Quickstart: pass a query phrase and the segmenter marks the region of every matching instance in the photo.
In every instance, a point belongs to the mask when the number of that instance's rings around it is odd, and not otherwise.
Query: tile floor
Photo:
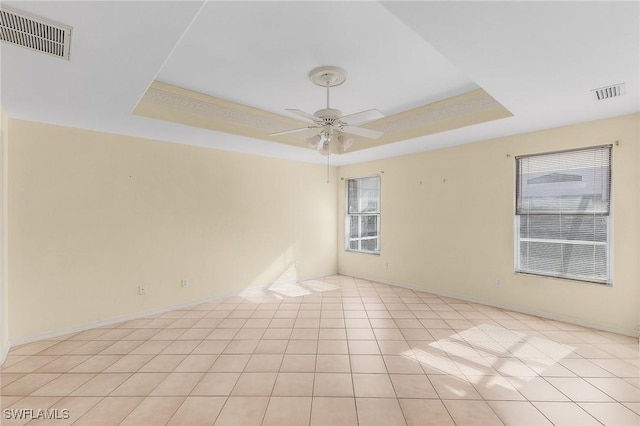
[[[546,425],[640,425],[640,384],[638,339],[345,276],[331,276],[324,279],[256,291],[214,302],[13,348],[0,372],[2,424],[101,425],[333,425]],[[21,413],[27,417],[43,413],[69,418],[56,420],[14,418],[21,408],[35,410]]]

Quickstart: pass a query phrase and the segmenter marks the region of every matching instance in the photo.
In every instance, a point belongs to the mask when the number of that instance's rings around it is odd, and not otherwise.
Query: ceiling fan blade
[[[298,132],[304,131],[309,129],[309,127],[303,127],[305,128],[300,128],[283,131],[274,133],[268,134],[268,136],[276,136],[281,135]]]
[[[339,120],[347,124],[359,124],[379,119],[385,117],[382,113],[374,109],[370,109],[372,110],[367,110],[341,117]]]
[[[310,114],[298,109],[285,109],[286,111],[304,118],[309,121],[314,122],[318,121],[318,118]]]
[[[341,132],[355,135],[360,136],[371,139],[377,139],[384,133],[379,131],[352,126],[345,126],[340,129]]]

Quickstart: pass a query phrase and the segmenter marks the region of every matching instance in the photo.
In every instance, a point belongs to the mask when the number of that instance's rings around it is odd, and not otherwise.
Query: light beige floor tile
[[[51,356],[34,356],[27,356],[23,359],[18,358],[14,364],[8,361],[14,361],[8,359],[3,366],[3,372],[19,373],[30,373],[40,369],[41,368],[58,359],[60,356],[49,355]]]
[[[640,402],[640,389],[619,378],[585,378],[586,381],[617,401],[620,402]]]
[[[267,407],[269,401],[269,397],[229,397],[215,423],[215,426],[236,426],[240,425],[249,426],[253,425],[258,426],[262,423]]]
[[[485,400],[504,400],[508,401],[515,400],[525,400],[524,396],[505,378],[499,375],[486,375],[484,376],[468,376],[468,379]]]
[[[319,329],[319,340],[345,340],[347,339],[346,335],[346,331],[343,329]]]
[[[278,372],[280,368],[283,358],[283,354],[253,354],[250,359],[244,370],[246,372]]]
[[[134,373],[114,390],[111,392],[110,396],[147,396],[167,377],[169,373]]]
[[[352,355],[375,355],[380,354],[380,351],[377,342],[374,340],[348,340],[349,353]]]
[[[592,385],[581,378],[555,378],[545,378],[548,382],[570,398],[572,400],[576,402],[609,402],[613,401],[610,397]]]
[[[455,424],[441,400],[437,399],[398,399],[408,426],[454,426]]]
[[[83,425],[92,426],[111,425],[118,424],[128,416],[145,398],[140,397],[106,397],[99,402],[77,421],[74,426],[78,425],[83,426]]]
[[[192,391],[191,395],[196,396],[205,396],[209,395],[214,396],[226,396],[230,395],[241,373],[205,373],[201,380]]]
[[[284,354],[285,351],[288,344],[288,340],[280,339],[271,339],[267,340],[261,340],[256,347],[254,353],[259,354]]]
[[[137,371],[143,366],[153,359],[154,355],[125,355],[112,364],[103,371],[106,373],[121,373],[128,372],[132,373]]]
[[[214,423],[226,401],[227,397],[196,397],[192,396],[185,399],[182,404],[168,422],[167,426],[209,426]]]
[[[5,371],[10,367],[17,363],[30,358],[32,357],[28,355],[13,355],[12,352],[8,352],[10,353],[6,356],[4,363],[0,366],[0,370]],[[53,357],[49,360],[51,361],[57,358],[58,357]]]
[[[135,355],[147,355],[149,354],[156,355],[160,353],[168,346],[172,343],[171,341],[159,340],[152,340],[144,342],[128,353]]]
[[[185,397],[147,397],[119,424],[123,426],[154,425],[161,425],[166,424],[183,402]]]
[[[58,377],[60,375],[56,373],[31,373],[33,374],[28,374],[18,379],[7,385],[2,387],[1,392],[2,396],[26,396],[30,394]]]
[[[312,402],[311,419],[310,426],[350,426],[357,425],[358,423],[354,398],[340,398],[318,397],[314,397]]]
[[[575,374],[582,377],[614,377],[614,375],[608,371],[600,367],[589,360],[585,359],[575,358],[577,359],[565,359],[560,361],[560,364],[570,370]]]
[[[352,340],[375,340],[376,338],[371,328],[347,328],[346,331],[347,335],[347,339]],[[347,320],[350,321],[367,321],[365,320]]]
[[[121,340],[123,341],[117,341],[112,344],[101,351],[100,354],[111,355],[123,355],[128,354],[144,342],[142,341],[127,341]]]
[[[252,355],[247,354],[243,354],[227,355],[223,354],[218,357],[211,367],[209,371],[212,372],[242,372],[246,366],[248,362]]]
[[[343,354],[348,354],[348,348],[346,340],[323,340],[318,340],[318,347],[317,354],[336,354],[338,355]]]
[[[316,372],[331,373],[347,373],[351,372],[349,356],[347,355],[318,355],[316,361]]]
[[[285,355],[280,369],[281,372],[315,372],[316,355],[306,355]]]
[[[466,378],[463,378],[446,375],[428,375],[430,381],[441,399],[482,399],[480,395],[473,386],[469,382]]]
[[[315,378],[313,395],[316,396],[346,397],[354,395],[354,391],[351,374],[345,373],[316,373]]]
[[[268,340],[283,340],[287,342],[287,344],[292,331],[291,329],[283,328],[268,328],[263,335],[262,339],[263,341]]]
[[[286,350],[286,354],[316,354],[318,341],[316,340],[290,340]]]
[[[104,373],[95,376],[70,394],[72,396],[105,396],[109,394],[130,377],[130,373]]]
[[[192,354],[219,354],[223,353],[223,352],[230,341],[228,340],[205,340],[196,347],[192,352]]]
[[[91,357],[82,363],[68,371],[74,373],[100,373],[102,372],[122,358],[122,355],[102,355],[98,354]]]
[[[49,408],[53,410],[58,410],[59,417],[53,422],[54,426],[63,426],[70,425],[81,417],[101,400],[103,397],[67,397],[60,400]],[[42,426],[52,424],[52,420],[46,419],[37,419],[28,423],[29,426]]]
[[[68,374],[63,374],[33,392],[32,395],[37,396],[66,396],[94,377],[94,374],[76,374],[70,373]]]
[[[504,424],[487,403],[483,401],[461,400],[443,400],[444,403],[449,413],[455,422],[456,425],[460,426],[471,425],[475,426],[482,425],[502,425]]]
[[[538,411],[536,407],[529,402],[525,401],[488,401],[488,403],[494,411],[501,419],[505,425],[528,425],[533,426],[552,425],[543,414]]]
[[[152,396],[186,396],[190,394],[193,389],[199,382],[205,373],[178,373],[174,372],[169,374],[151,393]]]
[[[47,409],[59,401],[61,397],[28,396],[28,397],[22,398],[9,405],[2,413],[2,426],[8,426],[21,425],[25,424],[31,420],[32,416],[31,412],[26,410],[30,410]],[[57,413],[57,417],[63,417],[64,413]]]
[[[318,340],[319,336],[319,329],[315,328],[294,328],[291,333],[290,340]]]
[[[273,389],[274,384],[277,377],[277,373],[250,373],[246,372],[241,374],[232,392],[232,395],[237,396],[270,396]]]
[[[87,360],[91,356],[87,355],[66,355],[58,358],[52,361],[37,369],[36,372],[43,373],[63,373],[67,372],[78,365]]]
[[[165,355],[161,354],[154,357],[154,358],[138,370],[138,372],[172,372],[186,357],[186,355]]]
[[[95,340],[93,341],[85,341],[85,344],[75,349],[70,353],[73,355],[94,355],[99,353],[114,343],[114,341],[109,341]]]
[[[404,415],[396,398],[356,398],[358,421],[359,426],[397,426],[406,425]]]
[[[572,402],[535,402],[532,404],[556,426],[575,426],[602,425],[594,417],[589,414],[578,405]]]
[[[223,329],[212,329],[205,339],[210,340],[222,340],[229,341],[234,338],[237,333],[238,333],[239,329],[230,329],[227,328]],[[209,330],[207,329],[199,329],[202,330]],[[198,330],[197,328],[193,330]]]
[[[623,405],[625,406],[637,414],[639,414],[640,416],[640,403],[624,403]]]
[[[385,355],[384,360],[387,369],[389,373],[410,374],[424,374],[422,367],[420,362],[412,356],[394,355]]]
[[[11,353],[14,355],[35,355],[59,342],[52,340],[42,340],[18,346],[12,349]]]
[[[387,373],[387,368],[384,361],[383,357],[380,355],[350,355],[351,367],[352,373]],[[422,372],[421,368],[420,370],[421,374]]]
[[[614,374],[619,377],[633,377],[637,378],[640,377],[640,369],[638,366],[624,360],[612,359],[593,359],[591,361],[606,370]]]
[[[191,353],[201,342],[200,340],[181,340],[175,341],[170,343],[161,353],[164,354],[183,354],[187,355]]]
[[[257,346],[259,340],[233,340],[224,348],[223,354],[252,354]]]
[[[562,393],[543,378],[539,377],[535,378],[519,378],[507,377],[506,380],[510,382],[527,400],[532,401],[558,402],[569,401],[568,397]]]
[[[311,406],[312,398],[308,397],[272,397],[269,402],[262,426],[304,426],[309,425],[311,412]]]
[[[314,382],[315,377],[313,373],[279,373],[272,393],[275,396],[312,396],[313,392]]]
[[[205,372],[209,371],[215,361],[219,357],[216,355],[187,355],[184,359],[173,371],[176,372]]]
[[[177,340],[202,340],[206,338],[214,329],[198,328],[193,328],[187,330],[178,337]]]
[[[353,383],[355,396],[364,398],[373,397],[378,397],[387,398],[396,396],[389,375],[385,374],[353,374]]]
[[[428,379],[426,375],[392,374],[390,376],[396,394],[398,398],[438,398],[438,395]]]
[[[6,386],[7,385],[25,376],[27,374],[23,373],[6,373],[2,372],[4,373],[0,373],[0,387]]]
[[[637,426],[640,422],[640,416],[638,415],[628,408],[621,404],[615,403],[580,403],[579,405],[590,414],[605,425],[627,426]]]

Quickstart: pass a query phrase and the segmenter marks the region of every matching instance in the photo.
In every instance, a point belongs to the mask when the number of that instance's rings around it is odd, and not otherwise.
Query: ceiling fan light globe
[[[330,144],[328,143],[324,143],[326,144],[323,144],[322,148],[318,150],[319,153],[324,156],[328,156],[330,152]]]
[[[319,135],[315,135],[313,136],[308,138],[307,141],[307,145],[311,148],[316,148],[321,139],[321,136]]]
[[[353,138],[343,135],[338,136],[338,140],[341,150],[341,152],[346,152],[353,144]]]

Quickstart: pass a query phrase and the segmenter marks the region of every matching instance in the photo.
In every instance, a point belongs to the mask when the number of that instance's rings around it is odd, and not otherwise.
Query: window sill
[[[606,281],[599,281],[591,280],[576,278],[547,275],[533,272],[521,271],[517,270],[513,272],[517,275],[521,275],[546,279],[552,279],[556,280],[576,282],[601,286],[608,287],[612,287],[614,283]]]
[[[365,251],[355,250],[345,249],[345,252],[352,253],[360,254],[364,254],[371,255],[380,256],[380,251],[372,252],[374,251]]]

